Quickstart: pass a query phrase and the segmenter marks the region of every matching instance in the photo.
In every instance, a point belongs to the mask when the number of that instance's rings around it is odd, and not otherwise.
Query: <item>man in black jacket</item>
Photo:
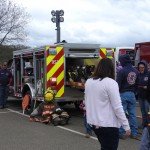
[[[2,65],[2,68],[0,70],[0,109],[6,108],[8,106],[6,106],[8,95],[9,90],[9,86],[12,81],[12,76],[11,72],[7,69],[7,64],[5,61]]]

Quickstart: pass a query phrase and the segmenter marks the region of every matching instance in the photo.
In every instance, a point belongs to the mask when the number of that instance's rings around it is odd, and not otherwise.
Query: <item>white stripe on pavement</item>
[[[23,116],[29,117],[29,115],[24,114],[17,111],[15,111],[11,109],[6,109],[12,112],[16,113]]]
[[[0,114],[9,113],[11,112],[8,111],[6,112],[0,112]]]
[[[56,126],[58,127],[65,130],[72,132],[77,134],[85,136],[83,135],[86,135],[82,133],[68,128],[61,126]],[[95,137],[91,136],[90,138],[91,138],[95,140],[99,140]]]
[[[86,135],[82,133],[68,128],[61,126],[55,126],[64,130],[70,131],[70,132],[78,134],[83,136]],[[12,110],[13,109],[6,109],[9,110],[11,112],[16,113],[23,116],[28,117],[30,116],[25,114],[24,114],[20,112]],[[95,140],[99,140],[95,137],[91,136],[90,138]]]

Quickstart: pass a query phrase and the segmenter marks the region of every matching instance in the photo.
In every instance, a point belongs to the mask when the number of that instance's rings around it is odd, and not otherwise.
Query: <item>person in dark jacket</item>
[[[116,75],[122,68],[122,67],[119,61],[117,62],[116,63]]]
[[[147,90],[147,100],[149,103],[150,105],[150,72],[148,72],[148,77]]]
[[[130,56],[128,54],[124,54],[119,57],[119,60],[123,68],[118,72],[117,77],[117,82],[118,82],[121,99],[124,111],[124,112],[128,112],[129,116],[131,132],[131,138],[137,138],[137,133],[138,127],[137,129],[136,112],[136,100],[135,95],[136,87],[136,83],[138,72],[132,65],[131,63]],[[120,131],[120,138],[123,139],[124,139],[125,130],[124,132],[123,128],[120,128],[119,133]]]
[[[12,80],[12,76],[11,72],[7,69],[7,62],[5,62],[2,64],[2,68],[0,70],[0,109],[6,108],[7,107],[6,105],[8,96],[9,88],[10,83],[11,85]]]
[[[140,150],[149,150],[150,148],[150,126],[146,127],[145,127],[142,134],[141,142],[140,146]]]
[[[149,116],[147,119],[147,123],[146,128],[145,126],[142,134],[142,136],[140,146],[140,150],[150,150],[150,112],[148,112],[148,116]]]
[[[141,128],[145,128],[143,127],[146,126],[147,122],[147,117],[149,116],[147,116],[149,109],[149,104],[147,98],[147,92],[148,78],[148,74],[147,63],[144,61],[142,61],[138,63],[138,68],[139,72],[137,80],[137,92],[139,104],[141,110],[142,116],[142,123]]]

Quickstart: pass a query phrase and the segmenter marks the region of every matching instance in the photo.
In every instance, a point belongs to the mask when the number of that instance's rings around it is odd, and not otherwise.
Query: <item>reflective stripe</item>
[[[116,49],[112,48],[100,48],[100,59],[105,58],[106,58],[106,57],[111,59],[114,58],[114,50]],[[113,53],[112,52],[112,56],[107,56],[107,51],[109,51],[110,49]]]
[[[56,97],[63,97],[64,95],[64,51],[63,47],[59,46],[61,47],[55,47],[55,48],[56,50],[56,54],[49,55],[49,48],[51,48],[51,47],[46,47],[46,52],[47,56],[46,60],[47,72],[46,78],[47,82],[47,88],[50,87],[50,80],[53,76],[54,78],[55,76],[57,84],[56,87],[56,92],[57,92],[55,96]],[[53,46],[52,49],[53,48],[54,48]]]
[[[46,111],[42,112],[42,115],[52,114],[54,112],[52,111]]]
[[[100,59],[107,57],[106,56],[106,48],[100,48]]]
[[[53,109],[54,108],[53,104],[52,106],[48,105],[44,105],[44,108]]]

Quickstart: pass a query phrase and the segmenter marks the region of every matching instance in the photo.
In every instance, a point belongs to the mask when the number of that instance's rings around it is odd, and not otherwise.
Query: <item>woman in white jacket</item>
[[[101,60],[100,61],[94,73],[91,78],[88,79],[85,84],[85,100],[86,108],[87,122],[91,125],[92,125],[94,131],[101,145],[101,150],[117,150],[119,142],[119,129],[122,125],[126,132],[124,137],[128,137],[130,134],[130,129],[128,121],[123,110],[119,93],[118,83],[114,80],[115,73],[114,72],[114,66],[112,60],[108,58],[105,58]]]

